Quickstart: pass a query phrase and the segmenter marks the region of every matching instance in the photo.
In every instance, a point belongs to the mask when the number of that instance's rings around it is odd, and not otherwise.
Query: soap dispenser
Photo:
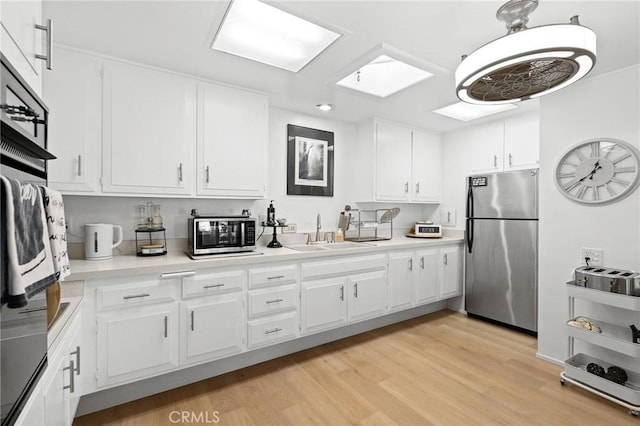
[[[267,225],[273,225],[276,223],[275,220],[275,209],[273,205],[273,200],[271,200],[270,203],[269,207],[267,209]]]

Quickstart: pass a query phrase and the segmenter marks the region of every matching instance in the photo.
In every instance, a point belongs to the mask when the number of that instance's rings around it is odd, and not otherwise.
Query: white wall
[[[567,339],[564,325],[568,315],[568,305],[565,284],[571,277],[572,269],[580,264],[579,247],[604,248],[604,265],[617,268],[640,270],[640,194],[638,190],[625,199],[610,205],[598,206],[586,206],[572,202],[560,194],[554,185],[554,168],[561,155],[570,147],[584,140],[600,137],[610,137],[620,139],[640,148],[640,130],[639,126],[640,108],[640,66],[626,69],[588,79],[541,99],[540,114],[540,155],[539,316],[538,354],[542,357],[562,362],[567,356]]]
[[[353,143],[357,134],[355,124],[300,114],[271,107],[269,123],[269,139],[268,168],[267,197],[263,200],[220,200],[117,197],[64,196],[66,216],[72,219],[72,228],[69,237],[70,243],[83,241],[81,224],[102,222],[122,225],[125,231],[125,239],[133,240],[137,205],[151,201],[155,204],[160,204],[168,238],[187,238],[186,222],[192,208],[197,208],[200,213],[224,214],[240,214],[242,209],[249,208],[255,217],[266,212],[269,200],[273,199],[277,217],[282,217],[298,225],[298,233],[315,231],[317,214],[321,213],[323,230],[336,231],[339,214],[346,204],[358,207],[349,197],[349,186],[354,181],[353,162],[359,159]],[[286,193],[287,125],[291,124],[334,132],[334,197],[302,196],[290,196]],[[395,222],[399,230],[422,218],[430,218],[435,206],[401,205],[401,214]],[[360,206],[364,208],[392,207],[378,204]]]

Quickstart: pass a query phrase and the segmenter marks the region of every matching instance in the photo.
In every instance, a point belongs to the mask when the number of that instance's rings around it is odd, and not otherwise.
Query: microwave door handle
[[[241,221],[240,224],[240,247],[246,246],[245,245],[245,227],[246,223],[243,221]]]

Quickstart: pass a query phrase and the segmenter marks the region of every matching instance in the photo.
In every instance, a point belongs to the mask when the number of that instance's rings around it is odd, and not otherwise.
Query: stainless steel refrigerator
[[[538,258],[537,254],[538,238],[538,169],[469,176],[467,183],[466,234],[467,242],[465,264],[465,310],[470,314],[519,328],[532,334],[537,332],[537,272]]]

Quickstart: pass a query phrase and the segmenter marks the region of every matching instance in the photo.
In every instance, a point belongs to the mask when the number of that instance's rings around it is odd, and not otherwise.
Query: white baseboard
[[[563,360],[559,360],[555,358],[537,352],[536,355],[536,357],[543,360],[560,366],[564,366],[564,362]]]

